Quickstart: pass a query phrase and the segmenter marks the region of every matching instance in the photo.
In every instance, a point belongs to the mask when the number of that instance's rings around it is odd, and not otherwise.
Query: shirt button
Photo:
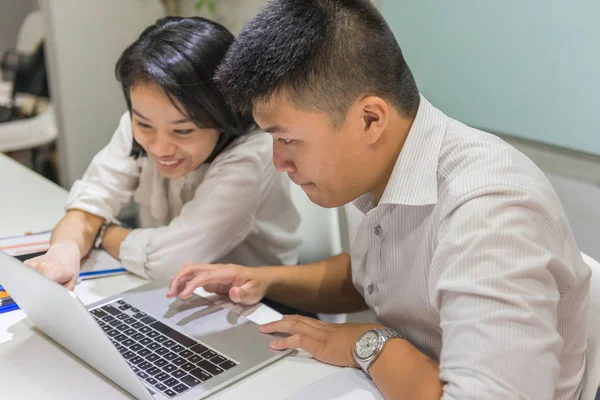
[[[382,230],[381,226],[377,225],[379,226],[376,226],[374,230],[374,234],[377,236],[380,236],[382,234]]]
[[[368,294],[371,295],[373,293],[374,289],[374,288],[373,284],[369,284],[367,288]]]

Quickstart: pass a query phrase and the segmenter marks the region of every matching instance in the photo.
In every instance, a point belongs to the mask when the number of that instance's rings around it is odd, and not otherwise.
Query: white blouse
[[[290,198],[287,176],[274,170],[272,159],[272,137],[260,130],[236,139],[209,164],[204,164],[183,178],[169,179],[161,177],[152,160],[146,157],[133,158],[129,156],[133,140],[130,114],[126,112],[122,117],[118,127],[109,144],[95,156],[81,180],[75,182],[69,194],[66,209],[79,209],[114,221],[121,209],[133,200],[139,205],[139,220],[141,228],[133,230],[122,243],[120,249],[120,261],[130,272],[149,278],[167,278],[174,275],[186,262],[215,263],[235,263],[249,266],[272,265],[291,265],[297,263],[299,239],[296,235],[300,217]]]

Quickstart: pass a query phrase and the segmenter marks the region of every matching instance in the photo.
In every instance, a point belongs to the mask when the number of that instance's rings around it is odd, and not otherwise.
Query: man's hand
[[[282,350],[292,348],[299,348],[308,352],[319,361],[338,366],[349,367],[358,367],[353,355],[354,348],[359,336],[372,328],[385,328],[375,324],[330,324],[311,318],[294,315],[285,315],[282,320],[259,326],[262,333],[273,333],[278,332],[292,334],[288,337],[271,342],[271,349]]]
[[[267,274],[263,273],[260,268],[251,268],[229,264],[201,264],[187,263],[172,279],[166,297],[174,297],[189,298],[197,287],[201,287],[206,291],[229,296],[232,301],[247,305],[258,303],[265,295],[270,283]]]
[[[25,261],[25,264],[41,273],[51,279],[65,286],[70,290],[73,290],[79,276],[81,255],[78,245],[72,241],[65,241],[52,244],[46,254],[30,259]]]

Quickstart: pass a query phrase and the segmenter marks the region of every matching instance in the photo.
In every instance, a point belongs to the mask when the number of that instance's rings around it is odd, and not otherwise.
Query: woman
[[[286,177],[275,171],[272,165],[272,138],[256,129],[251,117],[238,114],[228,107],[212,79],[234,36],[219,24],[200,18],[169,18],[162,19],[148,28],[122,54],[116,65],[116,75],[122,86],[128,108],[109,144],[95,156],[83,177],[72,186],[66,207],[67,213],[54,229],[49,250],[45,255],[29,260],[27,264],[72,289],[80,272],[80,260],[94,247],[105,249],[131,272],[147,278],[165,278],[171,276],[188,261],[250,264],[251,265],[296,264],[299,241],[294,235],[300,220],[288,194]],[[116,218],[120,210],[133,200],[138,204],[140,228],[131,230],[118,224]]]

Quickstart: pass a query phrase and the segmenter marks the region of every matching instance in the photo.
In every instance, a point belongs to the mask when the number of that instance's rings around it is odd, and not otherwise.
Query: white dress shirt
[[[445,382],[443,399],[532,399],[579,399],[585,365],[590,269],[583,261],[561,204],[547,178],[527,157],[494,136],[468,127],[446,116],[422,97],[419,111],[378,206],[368,193],[353,203],[364,215],[351,248],[353,281],[382,324],[396,329],[425,354],[439,362],[441,381]]]
[[[133,230],[122,243],[120,249],[120,260],[128,270],[141,276],[153,278],[169,278],[188,261],[203,263],[233,263],[251,266],[293,264],[297,263],[299,240],[295,233],[301,220],[290,198],[287,176],[274,170],[272,159],[272,137],[264,132],[257,131],[237,139],[217,156],[211,164],[204,164],[183,178],[167,179],[161,176],[153,161],[147,157],[133,158],[129,156],[133,139],[130,114],[125,112],[109,144],[95,156],[81,180],[76,181],[70,192],[66,209],[79,209],[100,216],[109,221],[115,219],[121,209],[133,199],[139,206],[139,220],[141,228]]]

